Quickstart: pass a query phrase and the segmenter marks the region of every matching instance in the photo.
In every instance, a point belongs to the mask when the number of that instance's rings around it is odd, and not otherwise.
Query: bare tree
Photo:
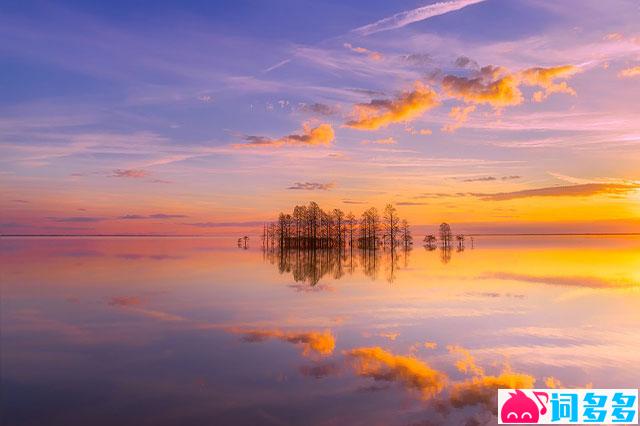
[[[442,223],[439,228],[440,239],[441,245],[446,247],[450,247],[452,242],[452,234],[451,230],[450,225],[446,223]]]
[[[343,245],[343,238],[344,216],[345,216],[343,211],[339,209],[333,209],[333,215],[335,223],[335,234],[337,237],[337,244],[340,249]]]
[[[318,204],[312,201],[309,205],[307,209],[307,220],[309,228],[309,238],[312,246],[314,249],[317,245],[318,237],[318,229],[320,220],[321,212],[322,212]]]
[[[266,222],[264,225],[263,223],[262,241],[262,247],[265,248],[266,248],[268,243],[267,240],[267,227]]]
[[[383,216],[384,232],[383,236],[386,237],[391,248],[391,250],[394,250],[398,238],[399,228],[399,219],[397,213],[397,211],[393,205],[387,204],[385,208]]]
[[[413,244],[413,240],[410,229],[408,221],[404,218],[401,222],[400,229],[401,236],[405,251],[406,250],[408,250]]]
[[[352,212],[349,212],[346,217],[347,227],[348,225],[349,239],[349,246],[353,248],[353,244],[354,232],[357,225],[357,221],[355,217]]]
[[[276,232],[276,224],[274,223],[270,223],[267,231],[268,239],[271,243],[271,248],[275,247],[276,237],[277,233]]]
[[[375,250],[379,241],[380,227],[380,219],[376,207],[371,207],[362,214],[360,225],[360,247]]]
[[[374,250],[379,242],[380,228],[380,218],[378,212],[378,210],[374,207],[369,208],[370,226],[370,236]]]
[[[296,237],[295,242],[296,242],[295,246],[299,248],[301,245],[301,238],[305,223],[304,224],[306,213],[306,206],[300,206],[296,205],[294,209],[292,217],[295,225],[295,235]]]
[[[435,235],[431,234],[429,234],[424,237],[424,244],[427,248],[431,249],[435,248],[436,244],[436,239]]]

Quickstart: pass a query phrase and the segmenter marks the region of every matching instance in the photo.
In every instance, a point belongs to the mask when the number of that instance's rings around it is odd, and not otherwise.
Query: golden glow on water
[[[185,379],[207,384],[217,400],[204,411],[216,413],[250,393],[255,404],[244,407],[251,412],[269,400],[286,401],[294,392],[302,405],[316,401],[319,390],[338,407],[338,418],[347,419],[345,400],[358,400],[357,416],[362,419],[376,419],[401,401],[400,418],[409,418],[414,407],[436,416],[435,406],[449,406],[445,422],[479,410],[490,415],[495,387],[528,385],[559,382],[567,386],[634,387],[640,379],[634,368],[638,363],[640,237],[475,237],[474,248],[430,251],[418,246],[408,253],[399,252],[392,261],[388,252],[364,256],[360,252],[340,254],[264,253],[259,248],[239,249],[228,239],[114,239],[2,239],[2,356],[11,380],[25,381],[30,367],[60,365],[77,379],[78,392],[90,383],[108,384],[115,380],[144,382],[150,396],[163,389],[179,391]],[[95,366],[97,354],[105,351],[124,353],[136,367],[123,367],[111,378]],[[315,423],[327,421],[322,412],[307,408]],[[149,373],[166,375],[164,386],[148,379]],[[62,380],[53,372],[36,380]],[[254,375],[259,382],[246,384],[246,375]],[[104,360],[106,368],[116,368],[115,360]],[[156,364],[144,364],[143,359],[158,357]],[[122,403],[117,396],[110,396],[114,405]],[[60,353],[75,353],[70,359]],[[192,362],[198,374],[190,372]]]

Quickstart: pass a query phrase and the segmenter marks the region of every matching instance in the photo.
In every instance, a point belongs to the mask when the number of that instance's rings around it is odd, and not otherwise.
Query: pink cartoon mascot
[[[548,394],[543,392],[533,392],[536,398],[540,404],[541,408],[539,409],[537,404],[532,399],[528,397],[519,389],[514,392],[510,392],[510,398],[504,404],[501,410],[501,419],[503,423],[524,424],[538,423],[539,417],[547,412],[546,404],[548,401]],[[545,396],[545,403],[541,402],[540,396]]]

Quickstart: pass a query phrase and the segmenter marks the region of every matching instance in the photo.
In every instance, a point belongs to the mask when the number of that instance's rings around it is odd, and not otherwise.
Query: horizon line
[[[0,234],[0,238],[5,237],[156,237],[160,238],[179,237],[199,238],[200,237],[217,237],[236,238],[235,236],[225,235],[203,234]],[[565,233],[521,233],[475,233],[461,234],[468,237],[483,236],[640,236],[640,232],[587,232]]]

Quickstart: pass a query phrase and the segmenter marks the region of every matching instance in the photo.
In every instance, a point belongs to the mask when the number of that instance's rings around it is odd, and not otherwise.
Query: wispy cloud
[[[488,200],[499,201],[533,197],[546,197],[589,196],[603,194],[625,194],[636,189],[640,188],[639,184],[613,184],[592,183],[585,184],[549,187],[516,191],[491,194],[477,194],[481,199]]]
[[[146,219],[147,217],[148,216],[132,214],[126,214],[128,215],[119,216],[118,219],[123,220],[133,220]]]
[[[245,227],[260,226],[265,223],[262,221],[256,221],[234,222],[213,222],[208,222],[184,223],[186,225],[201,228],[215,228],[238,227]]]
[[[462,179],[462,182],[485,182],[501,180],[504,181],[512,180],[521,179],[521,176],[515,175],[511,175],[507,176],[498,177],[492,176],[485,176],[477,177]]]
[[[341,371],[342,365],[337,362],[329,362],[325,363],[321,363],[310,365],[304,365],[299,368],[299,372],[304,376],[319,379],[339,373]]]
[[[635,77],[640,76],[640,66],[634,66],[636,67],[632,67],[624,69],[619,73],[619,77],[624,78]]]
[[[306,104],[302,104],[300,109],[303,111],[321,115],[328,116],[332,115],[336,113],[336,109],[328,105],[321,103],[315,102],[317,103]]]
[[[77,217],[48,217],[47,219],[55,222],[64,223],[91,223],[100,222],[106,220],[106,218],[102,217],[79,216]]]
[[[321,190],[325,191],[334,188],[335,184],[331,182],[329,183],[307,182],[297,182],[286,189],[293,190],[311,190],[309,191],[317,190]]]
[[[320,332],[316,331],[302,332],[289,331],[278,329],[234,329],[229,330],[237,334],[241,334],[244,341],[249,342],[262,342],[266,340],[273,339],[279,340],[299,345],[303,348],[303,354],[307,356],[314,354],[325,356],[331,355],[335,347],[335,339],[331,331],[327,330]]]
[[[482,278],[519,281],[525,282],[564,286],[594,288],[614,289],[619,288],[635,288],[640,287],[640,282],[622,278],[620,279],[613,279],[594,276],[566,276],[544,275],[536,275],[505,272],[485,273]]]
[[[168,219],[185,218],[189,216],[185,215],[179,214],[174,214],[156,213],[158,214],[145,215],[129,214],[118,217],[118,219],[125,220],[130,220],[151,219]]]
[[[368,48],[354,46],[350,43],[344,43],[343,45],[345,48],[350,50],[356,53],[361,54],[367,55],[369,58],[375,61],[379,61],[383,59],[383,57],[381,53],[367,49]]]
[[[397,13],[391,16],[370,24],[354,29],[353,32],[362,35],[368,35],[382,31],[397,29],[413,23],[421,21],[455,11],[459,10],[467,6],[485,1],[486,0],[453,0],[445,2],[439,2],[414,9]]]
[[[139,297],[133,296],[115,296],[110,298],[108,302],[109,305],[114,306],[128,307],[129,306],[137,306],[142,305],[142,301]]]
[[[335,137],[334,131],[331,125],[326,123],[313,127],[308,123],[303,123],[302,134],[291,134],[277,139],[273,139],[262,136],[245,136],[245,143],[232,145],[236,148],[257,147],[272,147],[277,148],[285,145],[294,146],[326,146],[331,145]]]
[[[148,216],[149,218],[154,219],[167,219],[180,218],[184,218],[188,217],[187,215],[177,214],[170,214],[159,213],[155,214],[152,214]]]
[[[595,183],[600,184],[613,184],[630,185],[634,185],[638,183],[637,181],[632,181],[625,179],[615,178],[611,177],[583,178],[571,176],[553,172],[546,172],[551,176],[559,180],[573,184],[591,184]]]
[[[363,145],[373,144],[380,145],[392,145],[397,143],[397,141],[392,137],[389,137],[380,139],[372,140],[365,140],[360,143]]]
[[[291,62],[291,59],[285,59],[267,68],[262,71],[263,73],[267,73],[279,68]]]
[[[496,181],[497,179],[496,177],[492,176],[486,176],[484,177],[480,177],[464,179],[461,181],[466,182],[481,182]]]
[[[149,174],[145,170],[137,169],[115,169],[110,176],[112,177],[125,178],[143,178]]]
[[[417,206],[426,205],[429,203],[421,202],[416,202],[404,201],[400,201],[402,202],[397,202],[396,205],[401,206]]]
[[[413,197],[414,199],[437,198],[445,198],[474,197],[489,201],[501,201],[534,197],[584,197],[598,195],[608,195],[619,196],[640,189],[640,184],[633,182],[626,183],[589,183],[528,189],[509,192],[492,193],[470,192],[434,193],[425,193],[419,194]],[[462,180],[465,182],[478,182],[495,181],[499,179],[490,175],[486,177],[474,178]],[[512,176],[504,176],[499,180],[506,180],[519,179],[521,176],[514,175]]]

